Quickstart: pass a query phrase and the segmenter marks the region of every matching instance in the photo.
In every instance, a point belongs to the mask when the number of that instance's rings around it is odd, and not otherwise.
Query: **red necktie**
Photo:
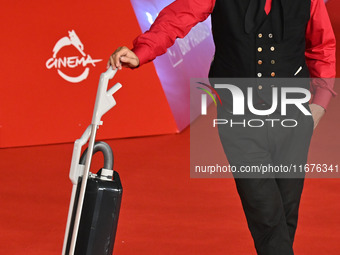
[[[272,0],[266,0],[265,7],[265,11],[267,14],[268,15],[271,9]]]

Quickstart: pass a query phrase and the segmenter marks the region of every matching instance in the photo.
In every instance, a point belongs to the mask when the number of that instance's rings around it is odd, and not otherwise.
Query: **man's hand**
[[[117,67],[120,71],[123,67],[134,68],[138,67],[140,62],[138,58],[133,51],[124,46],[120,47],[111,55],[107,64],[107,68],[111,67],[109,66],[111,65],[114,71]]]
[[[322,107],[316,104],[310,104],[309,106],[311,111],[314,122],[314,129],[315,129],[323,115],[325,114],[325,109]]]

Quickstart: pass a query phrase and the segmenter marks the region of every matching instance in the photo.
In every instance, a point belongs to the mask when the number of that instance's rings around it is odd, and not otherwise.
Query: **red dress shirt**
[[[133,43],[134,47],[132,49],[139,59],[141,65],[151,61],[158,56],[164,54],[170,46],[172,46],[177,38],[183,38],[189,33],[190,29],[198,23],[204,21],[212,12],[215,5],[215,0],[176,0],[161,11],[149,30],[135,39]],[[306,47],[305,51],[306,61],[308,67],[312,78],[335,78],[336,72],[336,67],[335,65],[336,59],[335,55],[336,43],[334,34],[328,14],[323,0],[311,0],[311,13],[305,34],[306,42]],[[334,79],[313,79],[311,83],[311,91],[313,95],[312,103],[318,104],[326,109],[331,98],[337,94],[333,91]],[[270,12],[272,0],[266,0],[265,10],[267,14]]]

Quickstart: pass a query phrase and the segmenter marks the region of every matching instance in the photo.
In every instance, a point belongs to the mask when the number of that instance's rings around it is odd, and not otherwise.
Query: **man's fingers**
[[[121,61],[121,57],[126,55],[128,53],[128,49],[124,47],[121,47],[115,54],[114,52],[113,58],[114,56],[114,61],[115,65],[118,69],[122,69]]]
[[[135,59],[136,57],[135,53],[132,51],[128,49],[125,56],[129,58]]]
[[[126,65],[127,64],[131,64],[128,66],[132,67],[136,67],[138,64],[138,60],[136,58],[132,58],[127,56],[122,56],[120,59],[121,63]]]
[[[325,113],[325,109],[321,106],[316,104],[314,104],[313,103],[309,105],[312,115],[314,122],[314,129],[316,128],[320,120]]]
[[[139,64],[139,60],[137,56],[129,49],[126,47],[119,47],[110,57],[107,66],[107,68],[111,65],[114,70],[117,68],[120,70],[121,70],[123,66],[133,68],[138,66]]]
[[[112,54],[110,57],[110,63],[114,71],[116,68],[116,67],[113,56]]]

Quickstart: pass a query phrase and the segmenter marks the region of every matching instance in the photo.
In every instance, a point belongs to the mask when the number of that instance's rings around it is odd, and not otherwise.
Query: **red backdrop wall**
[[[106,70],[107,59],[116,48],[124,44],[131,48],[133,39],[141,32],[132,8],[130,1],[105,0],[101,1],[71,1],[62,0],[58,1],[8,1],[2,4],[0,21],[2,35],[0,53],[1,82],[0,105],[0,147],[5,147],[67,142],[73,141],[81,135],[91,120],[95,97],[100,74]],[[98,139],[133,136],[173,133],[178,130],[153,65],[149,64],[139,70],[125,70],[117,74],[111,85],[118,81],[124,86],[114,95],[118,105],[103,117],[104,125],[98,134]],[[68,82],[58,74],[58,70],[70,77],[77,77],[83,73],[87,67],[89,72],[86,79],[77,83]],[[60,68],[53,67],[54,61],[65,60],[69,61],[64,67],[62,62]],[[90,59],[99,61],[91,63],[81,62]],[[53,49],[57,54],[53,60]]]
[[[6,147],[71,142],[80,136],[90,122],[100,73],[105,71],[108,57],[117,47],[124,44],[130,48],[133,40],[141,31],[130,1],[106,0],[100,1],[80,0],[70,1],[63,0],[57,1],[17,1],[8,1],[2,4],[0,20],[2,34],[0,52],[1,56],[0,67],[1,72],[0,115],[0,147]],[[186,85],[191,77],[206,77],[213,50],[211,36],[207,38],[200,46],[206,48],[204,57],[196,52],[204,52],[198,46],[183,58],[183,62],[175,67],[171,67],[169,52],[155,61],[156,66],[149,64],[140,69],[119,71],[111,85],[118,81],[124,85],[115,95],[117,106],[103,117],[104,125],[98,133],[97,139],[164,134],[178,132],[187,126],[190,120],[187,114],[189,89]],[[146,11],[156,10],[152,14],[156,16],[160,6],[167,4],[170,0],[160,2],[153,0],[144,0],[150,4],[144,8],[135,8],[141,16]],[[334,0],[328,3],[329,8],[337,8],[338,2]],[[78,77],[78,83],[70,82],[65,75],[72,78]],[[180,46],[177,41],[172,50],[177,53]],[[141,25],[146,19],[140,16],[139,20]],[[335,23],[335,16],[331,13],[331,18]],[[81,77],[84,71],[87,78]],[[191,37],[195,39],[195,30]]]

